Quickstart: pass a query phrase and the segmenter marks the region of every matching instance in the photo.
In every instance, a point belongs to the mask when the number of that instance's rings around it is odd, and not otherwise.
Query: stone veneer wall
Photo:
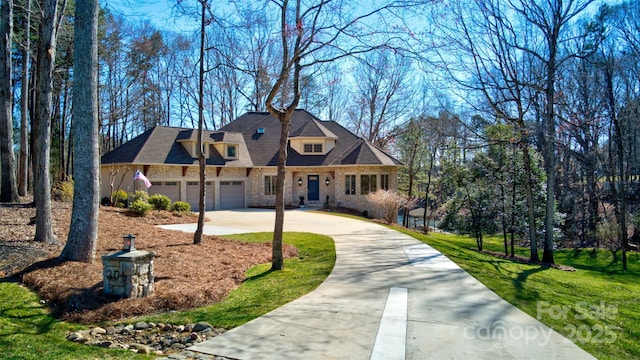
[[[183,166],[163,165],[150,165],[146,175],[149,180],[153,182],[157,181],[168,182],[178,182],[180,191],[180,199],[172,199],[172,201],[182,200],[186,201],[187,182],[192,181],[199,181],[199,170],[198,165],[189,165],[183,177]],[[122,165],[106,165],[101,167],[101,197],[110,196],[111,191],[110,186],[110,180],[109,172],[111,168],[119,170],[114,182],[114,188],[115,190],[122,180],[121,189],[132,195],[136,190],[146,190],[139,180],[134,183],[133,179],[136,169],[143,171],[144,166]],[[207,182],[232,181],[241,181],[245,182],[245,192],[246,204],[251,204],[252,192],[247,190],[250,186],[250,181],[246,174],[246,168],[221,167],[219,177],[217,167],[213,166],[209,166],[206,170],[206,176]],[[219,191],[219,184],[214,184],[214,191]],[[219,199],[219,194],[215,194],[214,199]],[[128,169],[127,174],[123,173]]]
[[[335,205],[334,192],[333,190],[335,181],[326,168],[300,168],[288,167],[285,182],[285,206],[297,206],[299,203],[299,196],[305,196],[305,202],[308,202],[308,192],[307,175],[320,175],[320,199],[316,204],[321,205],[325,203],[326,195],[330,195],[330,203]],[[252,196],[248,206],[263,207],[270,207],[275,206],[275,195],[264,195],[265,191],[264,176],[277,176],[277,170],[274,166],[273,168],[256,168],[250,173],[249,192]],[[325,186],[325,180],[328,176],[330,179],[330,186]],[[302,186],[298,185],[298,177],[303,177]]]
[[[146,296],[154,292],[154,281],[153,260],[154,252],[136,250],[129,252],[119,252],[102,256],[103,268],[103,292],[108,295],[130,298],[137,298]]]
[[[335,191],[336,197],[336,206],[342,207],[346,207],[368,212],[371,217],[382,217],[382,211],[368,201],[367,195],[360,195],[360,175],[377,175],[377,187],[380,188],[380,175],[389,175],[389,190],[397,190],[397,177],[398,167],[365,166],[359,167],[346,167],[338,168],[335,174],[336,180],[335,179],[336,187]],[[345,175],[356,175],[356,194],[347,196],[345,186]]]
[[[333,174],[325,167],[288,167],[285,182],[285,206],[297,206],[299,202],[299,195],[304,196],[307,202],[307,175],[320,175],[320,200],[313,205],[320,206],[324,204],[327,194],[330,206],[341,206],[369,212],[371,216],[377,217],[381,216],[381,212],[370,204],[365,195],[360,195],[360,174],[373,174],[378,175],[378,188],[381,174],[389,175],[389,188],[397,191],[397,178],[398,168],[393,166],[346,166],[332,168]],[[276,175],[277,167],[253,168],[247,177],[246,168],[223,167],[218,176],[216,167],[207,167],[207,181],[217,182],[226,180],[239,181],[245,181],[245,205],[252,207],[270,207],[275,205],[275,195],[264,195],[264,175]],[[186,201],[186,181],[198,181],[198,165],[193,165],[188,167],[184,177],[182,175],[182,166],[150,165],[147,177],[152,181],[176,181],[181,182],[181,199]],[[136,168],[142,170],[142,166],[130,166],[123,182],[123,189],[128,192],[133,193],[134,189],[132,178]],[[356,194],[352,195],[345,194],[345,178],[347,174],[356,176]],[[109,169],[106,165],[102,170],[102,196],[109,196]],[[116,180],[116,188],[122,174],[121,170]],[[297,185],[299,176],[303,179],[302,186]],[[330,184],[326,187],[325,180],[329,176]],[[219,191],[219,185],[215,183],[215,191]],[[122,164],[121,169],[128,167]],[[214,198],[219,199],[218,194]]]
[[[360,175],[367,174],[374,174],[378,176],[378,189],[380,185],[380,175],[389,175],[389,188],[397,191],[397,167],[363,166],[356,167],[338,167],[334,168],[333,174],[324,167],[308,167],[302,168],[288,167],[285,182],[285,204],[297,206],[299,202],[299,196],[303,195],[307,203],[307,175],[320,175],[320,200],[313,205],[323,206],[328,194],[330,206],[341,206],[369,212],[370,216],[381,216],[382,212],[376,208],[367,200],[366,195],[360,195]],[[266,196],[264,186],[264,176],[271,175],[276,176],[276,167],[271,168],[256,168],[250,173],[249,193],[253,195],[253,201],[249,202],[249,206],[263,207],[275,205],[275,195]],[[347,175],[356,175],[356,194],[352,195],[345,194],[345,176]],[[298,177],[302,177],[302,186],[298,185]],[[329,180],[329,186],[325,183],[327,176]]]

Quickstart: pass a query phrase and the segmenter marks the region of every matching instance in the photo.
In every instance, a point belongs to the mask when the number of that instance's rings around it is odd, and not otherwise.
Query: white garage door
[[[188,181],[186,189],[186,197],[187,201],[191,206],[192,211],[199,211],[199,182],[194,182]],[[208,181],[206,188],[206,193],[205,210],[207,211],[214,210],[214,188],[212,182]]]
[[[148,190],[150,195],[158,194],[162,194],[167,196],[174,202],[180,200],[180,187],[178,182],[152,182],[152,186]]]
[[[231,209],[244,208],[244,182],[238,181],[221,181],[220,184],[220,207],[222,210],[227,209]]]

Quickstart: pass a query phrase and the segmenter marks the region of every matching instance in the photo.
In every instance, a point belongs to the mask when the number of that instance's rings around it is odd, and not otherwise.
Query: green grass
[[[538,319],[558,332],[568,337],[575,343],[599,359],[621,359],[640,358],[640,306],[638,299],[640,292],[640,269],[638,252],[629,255],[629,271],[621,271],[620,254],[616,263],[609,251],[575,250],[563,250],[555,252],[556,263],[573,267],[578,271],[572,272],[533,265],[523,264],[477,252],[474,239],[468,237],[433,233],[428,235],[406,231],[404,232],[436,248],[500,296],[533,317]],[[485,240],[484,248],[496,251],[503,251],[502,238],[490,237]],[[528,248],[518,248],[516,253],[528,257]]]
[[[285,260],[285,271],[269,272],[270,264],[259,265],[249,270],[245,282],[220,303],[205,307],[191,310],[146,317],[149,321],[176,323],[194,323],[200,321],[206,321],[217,327],[231,328],[242,324],[262,315],[315,289],[330,273],[335,263],[335,247],[332,239],[326,236],[304,233],[284,233],[284,241],[297,247],[298,257]],[[78,325],[60,321],[50,315],[46,306],[40,304],[39,299],[31,290],[14,283],[0,282],[0,359],[35,359],[39,360],[56,359],[150,359],[154,357],[135,354],[128,351],[107,349],[83,345],[64,340],[67,332],[87,328]],[[253,242],[271,241],[272,237],[271,233],[258,233],[224,237]]]
[[[35,359],[39,360],[52,359],[148,359],[152,357],[134,354],[128,351],[97,348],[71,342],[65,340],[66,332],[80,330],[81,326],[59,321],[50,315],[46,306],[40,304],[39,299],[35,294],[26,288],[15,283],[3,282],[0,285],[0,359]]]
[[[162,314],[146,318],[147,321],[178,323],[185,323],[201,321],[206,321],[217,327],[230,328],[238,326],[279,307],[315,289],[330,273],[335,263],[335,248],[333,240],[329,237],[321,235],[306,233],[284,233],[284,242],[295,246],[298,250],[298,258],[285,259],[285,271],[270,272],[270,264],[263,264],[250,269],[247,273],[247,277],[242,286],[234,290],[222,301],[213,305],[186,311]],[[254,233],[238,235],[226,235],[225,238],[253,242],[271,241],[273,233]]]

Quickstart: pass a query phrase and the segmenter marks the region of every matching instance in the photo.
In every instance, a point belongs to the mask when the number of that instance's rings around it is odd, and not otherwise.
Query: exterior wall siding
[[[288,167],[285,182],[285,206],[299,206],[299,197],[304,196],[306,206],[322,207],[328,199],[329,206],[345,207],[368,212],[370,216],[379,217],[382,213],[368,201],[366,195],[361,195],[361,182],[360,175],[377,175],[377,189],[380,189],[380,175],[389,175],[389,189],[397,191],[397,179],[398,167],[392,166],[349,166],[331,168],[325,167]],[[252,207],[275,207],[275,195],[265,195],[265,176],[277,176],[277,167],[252,168],[247,177],[247,168],[221,167],[218,177],[218,168],[209,166],[206,171],[207,181],[214,182],[214,199],[220,199],[219,187],[219,181],[244,181],[245,206]],[[199,181],[199,170],[197,165],[188,166],[183,177],[183,166],[159,165],[150,165],[146,175],[150,181],[174,181],[180,183],[180,198],[171,201],[186,201],[186,183],[190,181]],[[111,191],[110,181],[113,176],[109,175],[110,171],[118,170],[114,183],[115,189],[122,180],[122,189],[130,193],[139,190],[146,190],[140,181],[132,181],[136,169],[143,170],[143,166],[127,165],[104,165],[101,169],[101,197],[109,196]],[[319,201],[308,202],[308,175],[319,175]],[[345,175],[355,175],[356,181],[356,194],[346,194],[345,183]],[[214,208],[219,209],[219,202]],[[325,183],[329,178],[329,185]]]

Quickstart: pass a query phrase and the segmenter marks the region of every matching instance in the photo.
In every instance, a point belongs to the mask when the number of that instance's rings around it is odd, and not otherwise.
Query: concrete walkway
[[[192,351],[238,359],[531,359],[594,359],[590,355],[562,336],[500,298],[437,251],[408,236],[372,223],[308,211],[292,210],[285,213],[285,230],[311,232],[330,235],[336,243],[337,259],[333,272],[315,291],[246,324],[190,348]],[[210,212],[205,230],[209,234],[227,234],[234,232],[273,231],[274,211],[246,209],[245,210]],[[189,232],[195,229],[193,225],[172,227]]]

